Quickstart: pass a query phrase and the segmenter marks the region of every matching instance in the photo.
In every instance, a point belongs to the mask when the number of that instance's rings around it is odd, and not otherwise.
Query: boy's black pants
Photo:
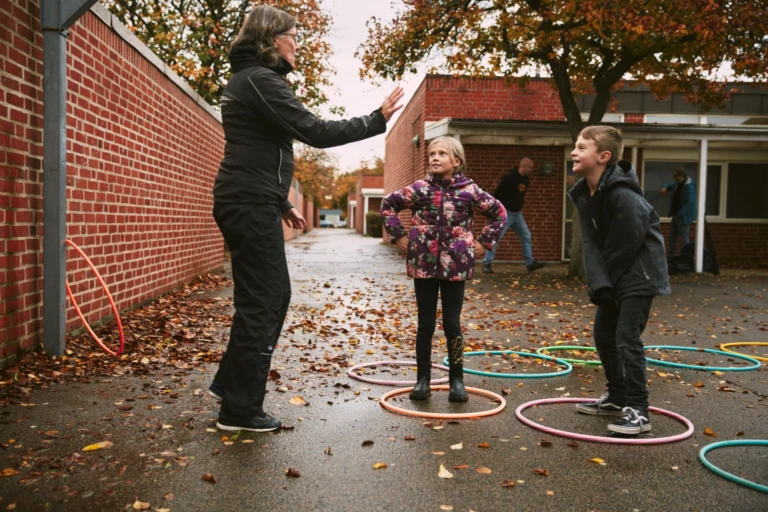
[[[460,317],[463,304],[465,285],[465,281],[452,281],[433,279],[423,279],[415,278],[414,285],[418,311],[418,326],[416,340],[417,365],[421,368],[428,368],[431,363],[431,355],[432,339],[436,326],[436,317],[439,292],[442,304],[442,318],[445,335],[449,343],[462,335]]]
[[[618,303],[611,300],[605,301],[598,306],[594,327],[594,336],[595,344],[607,378],[610,401],[616,404],[634,408],[647,417],[648,409],[648,393],[646,385],[646,360],[641,336],[647,324],[653,296],[630,296]]]
[[[230,420],[247,420],[264,414],[262,409],[273,350],[276,346],[290,302],[291,288],[285,252],[281,214],[277,203],[255,204],[227,204],[217,203],[214,207],[214,217],[231,252],[235,310],[228,344],[212,387],[224,391],[220,416]]]

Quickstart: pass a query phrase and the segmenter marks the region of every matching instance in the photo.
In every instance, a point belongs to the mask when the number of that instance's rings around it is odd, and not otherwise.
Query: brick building
[[[523,211],[533,239],[533,255],[538,260],[559,262],[569,259],[572,206],[564,194],[577,181],[569,162],[573,146],[556,91],[546,79],[533,79],[523,87],[498,78],[467,78],[427,75],[386,138],[384,188],[385,195],[426,175],[428,141],[443,134],[461,139],[466,151],[468,174],[485,190],[493,192],[500,178],[525,155],[536,162]],[[672,169],[683,165],[697,184],[701,160],[706,164],[706,219],[720,261],[736,265],[768,264],[768,89],[734,84],[731,98],[723,108],[705,113],[676,95],[657,102],[645,86],[629,87],[616,94],[617,110],[605,116],[603,122],[620,128],[626,141],[624,158],[634,163],[647,197],[663,217],[663,230],[669,230],[668,197],[658,193],[664,183],[671,182]],[[522,261],[519,240],[511,233],[502,240],[496,261]],[[577,99],[586,119],[593,98]],[[478,233],[486,221],[478,215],[474,223]],[[404,224],[410,225],[410,212],[400,213]],[[695,222],[691,229],[691,241],[695,235]]]
[[[71,27],[67,43],[67,106],[66,149],[67,161],[66,218],[67,234],[91,259],[109,287],[119,310],[136,306],[200,275],[223,267],[225,246],[211,214],[213,182],[223,153],[224,139],[220,116],[100,4],[96,4]],[[19,351],[42,343],[43,209],[43,45],[39,0],[7,0],[0,3],[0,259],[0,366],[13,362]],[[67,277],[79,304],[90,323],[112,315],[108,303],[86,264],[71,249],[67,253]],[[304,198],[300,187],[293,187],[290,199],[310,223],[317,218],[311,203]],[[71,304],[67,304],[66,330],[82,327]],[[286,239],[297,235],[296,231],[286,229]]]
[[[367,234],[367,227],[365,221],[365,217],[368,212],[380,212],[381,203],[384,193],[384,176],[380,175],[371,175],[361,174],[358,179],[354,199],[354,204],[352,204],[352,195],[350,199],[349,211],[350,219],[354,218],[354,225],[350,222],[350,227],[353,227],[358,233]]]

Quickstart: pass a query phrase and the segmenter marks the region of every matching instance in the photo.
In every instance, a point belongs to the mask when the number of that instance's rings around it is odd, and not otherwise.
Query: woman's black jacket
[[[322,148],[337,146],[375,136],[386,131],[386,122],[379,109],[368,115],[340,121],[323,121],[305,108],[296,98],[284,77],[292,68],[284,59],[276,68],[270,68],[246,51],[233,50],[230,56],[233,74],[222,95],[221,110],[226,143],[224,156],[216,178],[213,192],[215,203],[242,203],[257,202],[278,203],[283,213],[293,208],[287,199],[294,172],[293,141],[297,140],[310,146]]]

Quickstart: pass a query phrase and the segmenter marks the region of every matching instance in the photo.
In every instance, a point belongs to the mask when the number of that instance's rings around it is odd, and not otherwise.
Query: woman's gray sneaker
[[[577,403],[576,407],[579,412],[592,415],[617,416],[625,416],[621,406],[609,401],[609,395],[606,393],[594,402]]]
[[[263,416],[257,416],[248,421],[232,421],[220,418],[218,420],[216,425],[218,429],[229,431],[238,431],[240,430],[256,432],[267,432],[276,430],[281,427],[281,421],[268,415]]]

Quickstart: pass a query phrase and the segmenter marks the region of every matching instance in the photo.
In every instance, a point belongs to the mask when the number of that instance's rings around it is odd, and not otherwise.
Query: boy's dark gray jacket
[[[282,213],[293,207],[287,199],[294,172],[293,139],[311,146],[323,148],[337,146],[374,136],[386,132],[386,121],[379,109],[368,115],[341,121],[322,121],[300,103],[285,80],[285,76],[292,68],[283,58],[276,68],[268,67],[247,48],[232,49],[230,56],[233,74],[225,88],[220,102],[226,144],[223,158],[215,182],[213,193],[215,201],[229,203],[270,202],[279,203]]]
[[[665,250],[658,214],[644,197],[637,175],[629,162],[621,161],[607,168],[601,178],[594,195],[590,197],[588,184],[583,178],[568,192],[579,213],[585,268],[588,280],[588,291],[591,301],[597,304],[610,299],[620,301],[629,296],[650,296],[671,294]]]

